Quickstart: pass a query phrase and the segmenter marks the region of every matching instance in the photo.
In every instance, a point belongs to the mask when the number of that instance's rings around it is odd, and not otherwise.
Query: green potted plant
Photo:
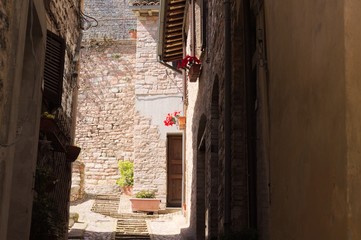
[[[134,163],[128,160],[123,161],[121,160],[119,161],[118,162],[118,166],[120,174],[120,178],[118,179],[117,179],[116,183],[122,188],[122,192],[127,195],[131,196],[134,182]]]
[[[147,190],[143,190],[136,193],[135,198],[130,198],[132,210],[134,212],[158,212],[160,208],[160,204],[161,200],[155,198],[155,191]]]

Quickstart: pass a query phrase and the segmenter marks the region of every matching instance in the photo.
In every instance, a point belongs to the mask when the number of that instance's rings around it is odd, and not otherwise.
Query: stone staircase
[[[120,219],[117,222],[117,226],[115,236],[115,240],[130,239],[150,239],[150,235],[149,235],[145,220],[144,219],[140,219],[128,218],[124,217],[126,218]]]
[[[115,194],[111,195],[96,195],[94,198],[95,200],[92,206],[91,211],[97,213],[117,219],[116,222],[116,229],[113,235],[112,240],[124,240],[128,239],[137,240],[143,240],[141,239],[151,240],[150,235],[147,226],[147,220],[155,219],[159,219],[161,221],[166,221],[170,219],[175,215],[181,214],[180,209],[171,209],[163,210],[159,211],[160,214],[149,215],[145,213],[135,213],[131,212],[129,200],[125,198],[119,194]],[[86,230],[87,225],[84,223],[75,223],[75,227],[69,233],[69,239],[78,239],[76,240],[84,239],[84,233]],[[124,198],[121,202],[120,198]],[[81,226],[78,224],[84,224]]]
[[[91,211],[98,213],[118,219],[117,224],[115,235],[115,240],[130,239],[135,239],[133,240],[142,239],[151,239],[146,225],[146,219],[153,219],[158,217],[155,215],[148,215],[144,213],[118,213],[120,195],[97,195]]]

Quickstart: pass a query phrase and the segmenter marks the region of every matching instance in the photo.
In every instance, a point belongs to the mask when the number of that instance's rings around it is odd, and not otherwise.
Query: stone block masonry
[[[129,10],[128,5],[128,0],[116,1],[107,1],[91,0],[87,0],[85,4],[85,8],[84,10],[85,14],[90,16],[96,19],[99,25],[84,32],[84,41],[95,40],[102,40],[106,39],[119,40],[129,39],[129,29],[136,29],[136,18],[134,14]],[[94,25],[95,21],[90,19]]]
[[[162,207],[165,207],[167,192],[167,158],[166,137],[168,133],[179,133],[176,127],[168,128],[164,126],[163,121],[167,113],[175,111],[182,111],[182,80],[181,75],[176,73],[157,62],[158,16],[142,16],[137,18],[129,15],[129,9],[120,9],[121,5],[126,8],[128,1],[106,2],[90,1],[85,8],[86,13],[99,20],[99,26],[85,32],[82,55],[78,109],[77,134],[76,142],[82,149],[80,159],[85,165],[85,192],[95,194],[119,191],[116,181],[120,176],[117,164],[119,160],[129,160],[134,161],[134,192],[144,189],[156,190],[156,197],[162,199]],[[137,40],[123,40],[128,38],[128,28],[137,29]],[[124,19],[118,19],[115,15],[118,10]],[[122,29],[116,28],[125,23]],[[106,35],[101,36],[103,30]]]
[[[133,136],[134,93],[134,82],[133,77],[135,61],[135,45],[134,41],[121,41],[119,42],[99,42],[96,44],[87,46],[82,50],[82,55],[78,109],[77,134],[76,142],[82,149],[80,158],[85,164],[85,191],[91,193],[105,193],[117,191],[116,179],[119,177],[118,166],[118,160],[134,160]]]
[[[157,62],[157,50],[156,50],[158,35],[158,16],[150,16],[146,17],[139,17],[137,23],[137,35],[138,33],[136,59],[136,74],[135,93],[138,95],[182,95],[182,80],[179,74],[175,74],[175,72],[164,67]]]
[[[182,111],[182,80],[181,75],[176,73],[157,62],[157,53],[156,49],[158,36],[158,16],[140,16],[137,20],[137,32],[138,36],[137,40],[135,85],[136,107],[134,135],[134,149],[135,153],[134,168],[134,192],[141,190],[155,190],[157,198],[161,199],[161,207],[165,207],[167,199],[167,147],[166,135],[171,132],[177,132],[176,128],[168,128],[164,126],[163,121],[167,113],[178,110]]]

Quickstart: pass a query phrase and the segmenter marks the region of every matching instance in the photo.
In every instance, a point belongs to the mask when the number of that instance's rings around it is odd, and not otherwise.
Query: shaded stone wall
[[[56,2],[52,1],[45,7],[46,11],[47,29],[66,40],[66,44],[64,66],[63,82],[61,107],[54,112],[56,122],[62,133],[65,137],[65,141],[63,141],[64,147],[68,145],[73,145],[74,141],[74,134],[73,130],[75,123],[75,106],[78,82],[77,74],[78,62],[78,57],[80,49],[80,37],[81,33],[80,26],[80,1],[60,1]],[[52,169],[57,182],[54,189],[47,194],[54,203],[58,212],[50,213],[57,215],[59,221],[63,227],[58,239],[66,238],[67,234],[70,195],[71,181],[71,162],[67,161],[66,154],[55,150],[47,149],[43,148],[40,142],[39,147],[37,167],[45,166]],[[46,139],[41,131],[39,138],[42,140]],[[42,112],[49,111],[43,104]]]
[[[296,240],[307,239],[361,239],[359,199],[361,198],[360,187],[360,151],[361,147],[360,126],[361,113],[360,104],[360,71],[359,67],[361,52],[360,44],[361,34],[359,25],[361,1],[351,0],[333,2],[322,0],[314,4],[292,0],[279,5],[280,1],[265,1],[267,32],[267,51],[269,72],[268,89],[270,108],[269,118],[270,126],[271,200],[270,239],[283,239],[292,238]],[[303,20],[307,13],[307,21]]]
[[[232,183],[230,187],[232,191],[230,209],[231,207],[231,217],[230,228],[235,231],[240,231],[248,227],[247,162],[245,138],[246,134],[246,119],[245,110],[244,65],[242,52],[244,45],[242,41],[243,33],[240,26],[243,22],[238,20],[243,18],[242,12],[234,6],[232,16],[237,16],[239,19],[235,18],[232,27],[239,30],[233,32],[232,38],[233,42],[232,62],[234,66],[232,70],[232,131],[231,150],[232,148],[231,172],[225,172],[225,139],[224,100],[225,96],[224,87],[225,82],[224,61],[224,6],[222,2],[216,1],[207,1],[208,10],[207,21],[207,40],[202,61],[202,72],[197,83],[188,83],[187,91],[189,100],[187,115],[193,120],[187,124],[187,143],[186,147],[187,169],[186,193],[187,215],[190,228],[184,231],[184,235],[197,235],[199,239],[205,238],[203,226],[205,226],[208,237],[223,236],[225,220],[225,176],[230,174]],[[200,57],[201,31],[201,14],[198,4],[195,8],[196,43],[195,50],[196,56]],[[191,54],[192,42],[191,31],[188,30],[187,54]],[[205,127],[204,152],[199,150],[199,141]],[[198,188],[205,188],[204,192],[194,190]],[[188,21],[191,21],[190,11],[188,13]],[[198,210],[203,206],[204,210]],[[200,127],[205,124],[204,128]]]
[[[16,62],[10,55],[12,43],[11,36],[12,31],[16,31],[15,28],[10,29],[10,20],[13,16],[11,14],[11,10],[13,6],[13,2],[8,2],[0,1],[0,33],[1,31],[0,40],[0,127],[6,131],[0,131],[0,209],[0,239],[5,238],[7,229],[7,221],[10,197],[9,188],[11,185],[11,177],[13,157],[13,151],[10,151],[6,146],[8,142],[13,140],[14,132],[13,134],[14,127],[11,127],[10,120],[11,118],[9,109],[5,106],[8,106],[11,99],[9,96],[11,93],[14,82],[10,76],[8,70],[9,56],[12,62]]]
[[[45,7],[45,2],[40,0],[26,1],[19,0],[15,2],[0,2],[0,9],[0,117],[1,132],[0,137],[0,182],[5,185],[0,187],[0,239],[29,239],[30,226],[34,191],[34,179],[37,156],[40,156],[42,152],[38,150],[40,118],[42,110],[42,92],[43,70],[46,42],[45,38],[47,29],[65,38],[67,45],[63,93],[63,109],[57,111],[56,115],[67,137],[66,144],[71,144],[72,105],[76,80],[70,76],[75,65],[73,61],[80,32],[79,27],[79,17],[78,10],[81,4],[76,1],[50,1]],[[66,163],[65,157],[59,159],[56,169],[59,182],[58,197],[55,202],[60,210],[60,217],[66,223],[67,219],[70,183],[70,163]],[[64,235],[68,232],[64,228]]]

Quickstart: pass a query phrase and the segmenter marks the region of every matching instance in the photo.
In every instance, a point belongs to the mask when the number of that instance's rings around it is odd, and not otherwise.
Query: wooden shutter
[[[45,59],[44,74],[44,99],[50,111],[61,106],[62,91],[63,79],[64,66],[65,48],[65,41],[64,39],[49,31],[47,32],[46,49]]]

